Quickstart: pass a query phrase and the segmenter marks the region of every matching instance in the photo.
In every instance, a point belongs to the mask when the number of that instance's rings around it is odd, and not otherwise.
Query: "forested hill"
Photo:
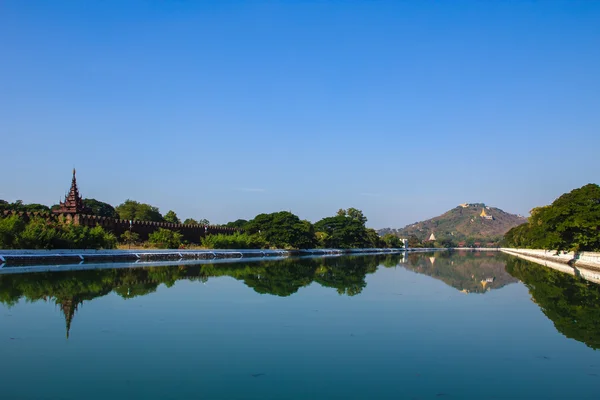
[[[487,206],[483,203],[475,203],[469,204],[465,203],[458,206],[437,217],[412,224],[397,230],[389,229],[381,230],[379,234],[394,233],[402,237],[416,236],[420,240],[427,240],[433,232],[437,241],[448,239],[455,241],[465,240],[469,238],[493,241],[499,240],[508,230],[527,221],[525,217],[508,213],[498,208]]]

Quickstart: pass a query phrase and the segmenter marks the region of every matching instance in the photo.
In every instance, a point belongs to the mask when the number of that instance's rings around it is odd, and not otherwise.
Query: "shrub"
[[[76,249],[91,248],[98,249],[102,248],[109,249],[116,247],[116,239],[114,235],[105,231],[99,226],[91,228],[48,220],[40,217],[33,218],[26,224],[18,215],[0,220],[0,247],[18,249]]]
[[[266,242],[260,235],[236,232],[231,235],[218,234],[214,235],[209,235],[201,239],[202,246],[212,249],[258,249],[268,247]]]
[[[182,242],[182,235],[178,232],[163,228],[159,228],[158,230],[154,232],[149,235],[149,243],[159,248],[164,249],[175,249],[180,247]]]
[[[59,231],[56,227],[57,224],[42,218],[34,218],[29,221],[20,235],[19,240],[19,247],[25,249],[45,249],[68,248],[72,247],[64,244]]]
[[[121,236],[121,241],[126,244],[134,244],[138,242],[139,242],[139,234],[129,231],[125,231]]]
[[[18,248],[19,236],[24,229],[25,228],[25,224],[23,220],[17,216],[15,215],[5,218],[0,218],[0,248],[7,249]]]

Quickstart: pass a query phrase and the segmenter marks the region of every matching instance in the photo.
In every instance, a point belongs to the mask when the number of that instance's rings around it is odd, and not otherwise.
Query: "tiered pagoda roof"
[[[90,209],[86,207],[81,196],[80,196],[76,180],[76,171],[77,170],[73,169],[72,184],[69,193],[65,197],[64,202],[59,202],[59,208],[53,210],[54,213],[61,214],[67,213],[72,214],[86,214],[90,213]]]

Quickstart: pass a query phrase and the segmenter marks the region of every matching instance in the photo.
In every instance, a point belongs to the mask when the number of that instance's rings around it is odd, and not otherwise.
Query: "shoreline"
[[[600,253],[588,252],[577,253],[571,252],[560,252],[544,250],[521,249],[501,248],[502,252],[561,272],[587,280],[596,284],[600,284]]]
[[[84,249],[64,250],[0,250],[0,273],[41,272],[83,269],[132,267],[217,263],[228,262],[272,260],[290,258],[321,257],[341,256],[345,255],[406,254],[416,252],[460,251],[500,251],[495,248],[370,248],[366,249],[308,249],[294,250],[272,249],[207,249],[179,250],[175,249],[113,250],[88,250]]]

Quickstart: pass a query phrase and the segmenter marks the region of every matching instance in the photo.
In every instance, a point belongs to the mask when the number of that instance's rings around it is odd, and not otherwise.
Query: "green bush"
[[[17,216],[15,215],[5,218],[0,218],[0,248],[7,249],[19,248],[19,237],[21,233],[25,228],[25,224],[23,220]]]
[[[158,230],[150,234],[148,241],[153,245],[159,248],[164,249],[175,249],[180,247],[182,243],[182,235],[178,232],[163,228],[159,228]]]
[[[94,248],[95,249],[111,249],[116,247],[117,241],[116,237],[111,233],[105,232],[102,227],[98,226],[91,228],[75,225],[65,225],[63,230],[61,239],[67,248],[82,249]]]
[[[139,242],[140,236],[136,232],[126,231],[121,236],[121,241],[126,244],[130,245]]]
[[[236,232],[231,235],[218,234],[214,235],[209,235],[201,239],[202,246],[212,249],[258,249],[268,247],[266,242],[260,235]]]
[[[19,240],[19,248],[28,249],[45,249],[72,248],[63,243],[60,232],[56,227],[59,225],[41,218],[32,218],[29,222],[21,234]]]
[[[0,219],[0,248],[11,249],[101,249],[115,249],[117,241],[114,235],[105,231],[99,226],[92,228],[53,221],[39,217],[33,218],[26,224],[19,216],[13,216],[6,218]]]

